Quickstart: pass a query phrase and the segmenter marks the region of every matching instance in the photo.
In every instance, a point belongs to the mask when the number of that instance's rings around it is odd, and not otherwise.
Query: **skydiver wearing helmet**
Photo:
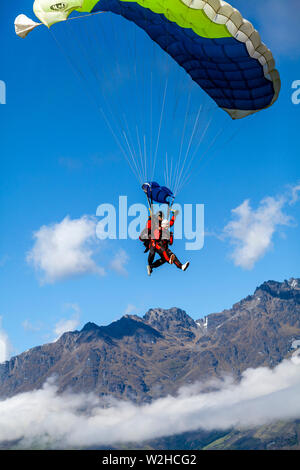
[[[157,214],[149,216],[147,221],[146,226],[139,236],[140,241],[144,244],[145,248],[145,249],[144,253],[148,252],[150,248],[150,245],[152,230],[154,235],[154,230],[158,230],[157,235],[159,238],[159,231],[161,231],[163,218],[164,216],[162,211],[159,211]],[[170,224],[172,225],[175,223],[171,219]]]
[[[169,245],[173,245],[173,233],[168,229],[174,225],[174,224],[178,211],[172,211],[173,215],[170,221],[164,218],[162,211],[159,211],[156,215],[153,222],[153,227],[151,221],[150,234],[150,238],[148,242],[149,250],[147,270],[149,277],[154,269],[159,267],[167,262],[170,264],[174,264],[180,269],[184,271],[188,268],[189,262],[182,264],[173,252],[169,249]],[[160,258],[154,262],[155,254],[159,254]],[[149,231],[149,218],[146,227]]]

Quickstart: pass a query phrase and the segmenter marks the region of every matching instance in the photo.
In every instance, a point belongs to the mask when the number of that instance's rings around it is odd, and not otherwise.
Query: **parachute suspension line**
[[[116,127],[119,127],[118,131],[122,136],[121,131],[123,127],[118,113],[114,112],[111,105],[107,100],[105,91],[103,89],[103,76],[105,77],[106,83],[109,83],[110,78],[107,73],[106,69],[100,65],[103,61],[101,56],[98,52],[98,49],[100,52],[103,48],[103,44],[100,43],[97,33],[93,34],[93,38],[91,38],[90,33],[90,29],[86,27],[86,24],[84,23],[85,34],[89,42],[91,50],[95,46],[95,42],[99,43],[97,48],[96,46],[96,55],[100,59],[96,61],[99,64],[101,76],[101,80],[98,72],[96,69],[96,79],[99,85],[99,90],[102,90],[101,94],[102,98],[112,117],[117,123]],[[103,34],[103,37],[106,38],[105,41],[108,42],[105,34]],[[117,59],[115,61],[118,65]],[[101,27],[102,27],[101,21],[100,23]],[[115,96],[113,94],[111,98]],[[92,27],[91,23],[89,26]],[[87,50],[86,53],[87,56]]]
[[[72,37],[76,37],[77,42],[82,50],[85,57],[90,70],[95,79],[98,84],[99,90],[102,90],[101,95],[107,109],[111,116],[110,121],[110,126],[113,130],[114,125],[118,131],[119,135],[122,136],[122,125],[120,121],[118,122],[119,117],[117,113],[114,113],[111,106],[108,102],[106,98],[105,93],[103,90],[103,82],[102,77],[107,76],[106,72],[102,66],[101,73],[101,78],[99,75],[98,71],[94,66],[89,57],[88,52],[82,40],[80,41],[77,34],[72,33]],[[85,35],[90,44],[91,49],[93,48],[94,42],[90,36],[89,30],[86,26],[85,22],[83,22],[83,27],[85,30]],[[98,60],[99,64],[101,64],[102,60]],[[107,122],[108,120],[108,115],[106,112]],[[96,34],[95,36],[98,41],[98,37]],[[95,96],[96,102],[98,98]],[[98,49],[101,50],[101,45]],[[104,113],[103,107],[102,112]]]
[[[187,158],[190,152],[192,144],[195,139],[196,133],[200,130],[200,126],[199,119],[201,115],[204,115],[204,107],[203,103],[202,103],[196,117],[192,134],[189,142],[184,161],[179,177],[177,179],[176,187],[174,191],[175,194],[178,194],[180,185],[181,187],[180,181],[184,179],[190,168],[192,172],[192,163],[202,143],[208,129],[212,121],[212,116],[207,123],[202,133],[200,138],[198,140],[196,147],[193,152],[191,157]],[[213,111],[216,111],[215,107]]]
[[[177,186],[177,182],[179,173],[181,158],[185,133],[187,122],[189,109],[190,109],[191,92],[190,90],[189,96],[187,101],[187,105],[186,109],[185,116],[182,133],[180,146],[179,155],[177,160],[175,176],[175,187]]]
[[[128,151],[128,157],[132,159],[133,165],[135,167],[138,177],[139,181],[141,181],[140,170],[137,165],[134,156],[134,150],[132,150],[132,144],[129,143],[130,139],[130,134],[129,129],[127,124],[128,136],[124,130],[124,125],[121,118],[121,113],[117,112],[113,112],[111,106],[106,99],[104,90],[102,93],[102,97],[112,116],[111,122],[116,119],[118,131],[120,136],[124,138]],[[116,77],[120,82],[121,78],[121,74],[120,65],[116,54],[113,48],[114,57],[115,57],[114,63],[116,64],[116,70],[114,73]],[[103,66],[101,72],[101,78],[106,76],[106,83],[110,83],[112,77],[108,77],[106,71]],[[95,41],[90,36],[89,31],[86,27],[86,37],[90,39],[90,46],[92,50]],[[116,43],[117,41],[114,25],[111,20],[111,26],[110,30],[114,34]],[[102,48],[102,43],[101,45],[98,38],[98,34],[95,33],[93,36],[97,40],[99,47],[99,52]],[[111,97],[115,109],[119,109],[115,101],[114,92]],[[103,36],[107,44],[109,42],[107,38],[104,29],[103,31]],[[99,84],[99,89],[103,88],[102,87],[102,80],[98,79]],[[100,55],[97,63],[101,64],[102,62]],[[114,126],[110,125],[111,129]],[[129,164],[128,158],[126,159]],[[96,77],[98,78],[98,72]],[[132,168],[132,165],[129,166]]]
[[[164,112],[165,105],[166,95],[168,83],[169,78],[171,69],[171,64],[173,64],[169,56],[169,49],[170,39],[171,37],[169,28],[168,27],[166,28],[167,32],[167,45],[166,49],[167,59],[166,61],[167,65],[167,76],[165,92],[164,97],[163,110]],[[166,172],[167,174],[165,179],[167,183],[167,187],[170,188],[172,182],[171,181],[171,175],[170,171],[168,155],[167,150],[166,153]],[[154,162],[154,171],[156,166],[157,152],[158,148],[157,146],[156,150]],[[164,6],[165,8],[166,1],[167,0],[163,0]],[[169,207],[168,210],[168,217],[166,218],[169,218]],[[167,8],[167,13],[169,13],[169,8]],[[172,164],[172,157],[171,159],[170,158]]]
[[[112,124],[113,120],[116,120],[119,134],[124,138],[128,151],[128,155],[126,155],[126,159],[129,164],[131,169],[135,168],[134,174],[141,184],[142,179],[141,171],[137,164],[137,160],[134,149],[134,145],[130,144],[131,137],[128,124],[125,115],[123,115],[123,118],[127,127],[127,134],[124,129],[124,125],[121,119],[121,113],[113,112],[111,107],[108,103],[104,92],[102,92],[102,98],[109,109],[110,113],[112,117],[111,122],[109,126],[112,131],[113,126]],[[121,80],[121,74],[120,65],[116,54],[114,50],[114,53],[116,68],[115,74],[117,79]],[[106,77],[107,84],[111,80],[107,75],[106,71],[103,66],[101,75]],[[111,20],[111,30],[115,37],[115,43],[117,43],[116,33],[115,30],[114,25]],[[90,40],[90,45],[92,49],[94,42],[90,37],[89,31],[86,31],[86,35]],[[97,76],[100,90],[102,87],[102,82],[99,77],[97,72]],[[99,42],[98,36],[96,33],[95,36],[97,40],[99,45],[99,50],[101,50],[102,46]],[[99,57],[100,61],[96,61],[100,64],[102,63],[101,57]],[[115,109],[119,108],[115,102]],[[129,163],[131,157],[133,165]],[[114,101],[114,93],[112,96],[113,99],[110,101]],[[106,122],[110,121],[107,118]],[[107,44],[108,42],[107,38],[106,40]],[[105,33],[103,36],[106,37]],[[113,131],[114,135],[116,133]],[[104,113],[103,108],[102,111]]]
[[[104,14],[107,12],[101,11],[97,11],[99,12],[90,13],[83,15],[76,16],[72,17],[68,17],[65,21],[67,22],[70,21],[84,18],[89,17],[95,16],[97,15]]]
[[[84,90],[88,98],[91,102],[96,108],[98,112],[99,112],[106,123],[110,131],[118,146],[128,163],[135,177],[139,180],[138,175],[135,170],[132,166],[125,151],[112,126],[106,114],[102,108],[95,100],[95,96],[91,92],[90,86],[83,86]],[[63,47],[56,36],[50,28],[50,32],[54,41],[57,45],[67,60],[72,70],[79,80],[83,80],[83,83],[87,83],[87,79],[80,69],[74,62],[70,56]]]
[[[148,125],[147,126],[148,110],[148,106],[147,99],[148,95],[145,90],[148,90],[146,79],[149,75],[146,73],[147,63],[147,54],[142,54],[138,62],[140,73],[139,72],[140,79],[138,82],[136,74],[136,86],[134,90],[134,94],[136,99],[137,105],[135,108],[138,112],[136,128],[137,128],[138,145],[140,153],[140,159],[142,166],[144,170],[144,182],[147,178],[147,160],[146,137]],[[134,56],[135,64],[135,70],[137,70],[137,57],[136,52],[137,40],[136,31],[135,33],[135,58]],[[146,10],[142,9],[143,22],[144,21],[146,25],[149,20],[146,15]],[[123,4],[120,8],[124,8]],[[139,95],[137,92],[139,89]]]
[[[166,156],[165,171],[164,173],[166,186],[169,187],[169,180],[168,163],[168,154],[166,151]]]
[[[160,116],[160,119],[158,133],[157,137],[156,148],[154,158],[154,160],[152,172],[152,179],[154,178],[156,162],[158,150],[160,139],[162,123],[162,119],[163,119],[165,105],[166,95],[168,84],[168,76],[166,80],[165,86],[162,104]]]
[[[136,104],[138,103],[137,95],[137,91],[139,88],[138,78],[137,73],[137,32],[135,27],[134,30],[134,39],[132,43],[133,43],[133,51],[134,73],[135,83],[134,90],[135,88],[135,93],[133,93],[135,100]],[[136,127],[136,133],[138,149],[138,152],[140,163],[142,170],[143,180],[145,180],[145,167],[144,167],[142,155],[140,142],[139,137],[139,132],[137,124]],[[138,110],[138,106],[136,105],[135,106],[135,110]],[[140,123],[140,118],[139,121]]]
[[[147,176],[147,153],[146,140],[146,136],[144,133],[144,155],[145,169],[145,173]]]
[[[168,157],[168,152],[166,152],[165,163],[165,173],[164,171],[165,179],[165,183],[168,188],[173,188],[173,159]]]
[[[150,91],[151,89],[150,94],[150,161],[151,163],[152,165],[152,160],[153,144],[153,72],[151,68]],[[154,52],[154,49],[155,51],[154,45],[152,47]],[[153,64],[154,59],[153,57],[152,64]],[[153,169],[153,167],[151,164],[152,167]]]
[[[196,156],[205,136],[213,119],[213,117],[211,117],[211,118],[207,124],[206,124],[205,128],[202,133],[201,137],[195,149],[183,176],[182,175],[182,180],[178,188],[177,193],[179,193],[189,180],[192,175],[194,172],[194,168],[192,165],[193,162],[195,157]],[[199,162],[206,155],[213,146],[223,131],[222,127],[217,134],[214,137],[206,150],[202,154],[199,159]]]
[[[210,126],[213,121],[213,120],[218,108],[217,107],[213,107],[208,110],[213,109],[213,112],[210,118],[207,122],[204,128],[196,146],[194,150],[191,158],[187,167],[184,175],[183,176],[183,180],[188,179],[189,179],[188,174],[193,172],[193,163],[196,156],[197,155],[200,148]],[[205,155],[206,155],[208,151],[212,146],[223,130],[221,127],[221,131],[216,134],[216,136],[212,139],[212,143],[209,145],[208,150],[204,151],[201,156],[199,160]],[[182,189],[183,185],[181,185]]]
[[[138,158],[135,151],[135,148],[133,142],[132,144],[133,138],[132,140],[131,135],[127,120],[126,115],[123,115],[128,134],[128,139],[126,133],[123,129],[123,134],[125,138],[127,145],[130,150],[130,154],[132,158],[133,163],[136,168],[139,175],[139,178],[140,182],[143,182],[143,172],[142,163],[140,168]],[[130,146],[129,144],[129,138],[131,142]]]
[[[189,171],[189,169],[191,173],[193,171],[192,164],[195,157],[196,156],[199,149],[208,130],[213,118],[211,117],[209,121],[207,123],[198,142],[196,147],[191,157],[183,175],[182,176],[182,180],[184,180],[185,179],[187,174]],[[179,184],[180,187],[183,185]],[[179,187],[177,191],[178,193],[179,189]]]
[[[154,104],[153,81],[153,69],[157,70],[157,46],[156,42],[151,42],[152,46],[151,70],[150,75],[150,147],[149,154],[150,152],[149,163],[149,177],[151,173],[151,179],[154,179],[156,163],[157,154],[159,142],[162,123],[163,111],[165,103],[167,82],[165,84],[164,95],[163,95],[161,111],[159,124],[158,125],[156,145],[155,144],[153,114]],[[155,124],[155,131],[156,129],[156,122]]]
[[[144,184],[143,183],[140,172],[137,166],[136,161],[134,157],[133,152],[129,143],[128,140],[127,136],[125,131],[123,131],[124,137],[128,148],[133,162],[137,172],[138,177],[140,184]]]
[[[117,44],[117,37],[115,27],[115,25],[111,14],[109,15],[110,19],[110,23],[111,31],[113,35],[113,43],[116,44]],[[111,48],[109,49],[113,51],[114,59],[115,65],[116,63],[119,78],[121,78],[121,74],[120,65],[118,58],[118,56],[114,47],[110,47]],[[109,42],[108,45],[109,46]]]
[[[170,168],[170,185],[173,189],[173,159],[171,159]]]
[[[122,78],[121,69],[117,54],[114,48],[110,48],[113,50],[114,60],[115,65],[116,63],[116,70],[115,75],[121,82]],[[111,97],[115,100],[115,107],[116,111],[114,114],[118,117],[120,125],[120,129],[121,128],[125,127],[120,117],[122,115],[119,111],[119,103],[117,103],[115,97],[115,93],[113,93]],[[111,25],[110,32],[111,30],[114,36],[114,43],[117,44],[117,39],[115,27],[114,23],[112,19],[112,15],[110,15],[110,23]],[[128,132],[129,134],[129,127],[127,123],[126,119],[124,119],[125,115],[126,114],[123,114],[123,118],[127,127]],[[107,44],[108,47],[110,43],[110,42],[107,38],[106,40]],[[99,63],[101,63],[101,60],[99,60]],[[108,80],[110,80],[110,77],[108,77]],[[98,40],[98,36],[96,35],[96,36]],[[123,134],[124,136],[124,131]]]
[[[221,147],[228,145],[235,137],[237,135],[241,132],[241,127],[242,129],[246,125],[246,121],[244,119],[243,121],[240,125],[237,130],[234,131],[231,135],[225,142],[226,143],[221,143],[216,147],[212,153],[210,153],[210,160],[206,159],[204,164],[203,167],[205,167],[209,162],[217,153],[220,148],[221,144],[223,146]],[[201,164],[204,158],[210,149],[214,144],[214,141],[211,145],[200,158],[198,164]],[[230,126],[230,122],[228,122],[227,126],[223,127],[218,134],[215,139],[215,141],[222,132],[227,131],[228,127]],[[250,117],[249,115],[247,122],[255,116],[256,115],[251,115]],[[188,182],[192,175],[191,173],[185,183],[185,184]]]
[[[222,133],[224,130],[224,128],[221,128],[217,134],[215,136],[209,146],[206,150],[201,156],[198,163],[200,163],[206,155],[214,145],[216,142],[218,138]],[[182,189],[187,183],[191,177],[193,172],[190,172],[189,174],[181,184],[179,190],[180,192]]]
[[[195,133],[198,123],[200,114],[201,114],[202,109],[202,105],[201,105],[197,114],[196,117],[191,135],[189,141],[185,155],[181,169],[177,181],[180,182],[181,178],[182,175],[185,168],[186,163],[190,150],[191,146]],[[174,193],[176,196],[177,188],[178,190],[177,185],[174,189]]]
[[[121,150],[133,173],[139,182],[140,182],[139,174],[138,173],[132,165],[125,150],[123,148],[119,141],[119,140],[116,135],[110,124],[110,123],[107,119],[106,114],[104,113],[102,108],[100,108],[100,110],[105,121],[110,130],[116,141],[116,142]]]
[[[143,168],[143,179],[145,183],[146,179],[146,170],[144,165],[142,152],[140,139],[138,126],[136,124],[136,133],[138,145],[139,155],[140,160],[142,168]]]
[[[125,139],[131,157],[135,167],[139,175],[140,183],[143,179],[143,167],[141,158],[141,167],[139,167],[138,160],[136,155],[135,146],[131,137],[131,135],[125,112],[123,114],[123,120],[127,129],[127,133],[123,130],[123,135]],[[134,65],[136,85],[135,90],[137,90],[138,86],[136,60],[136,33],[135,36],[135,41],[130,41],[130,38],[127,37],[127,42],[132,45],[132,49],[133,57],[135,58]],[[113,50],[115,62],[117,66],[118,78],[122,80],[121,68],[119,63],[118,56],[114,48],[112,48]],[[113,21],[113,15],[110,15],[111,30],[114,36],[114,43],[117,44],[118,42],[116,32],[115,25]],[[116,105],[116,113],[118,117],[120,115],[119,111],[119,107],[120,106]],[[130,47],[126,48],[129,52]],[[134,95],[138,95],[135,92]],[[120,127],[123,127],[122,123]]]

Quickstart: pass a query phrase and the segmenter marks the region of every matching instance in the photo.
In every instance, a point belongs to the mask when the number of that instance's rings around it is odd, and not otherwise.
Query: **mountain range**
[[[181,386],[229,374],[238,381],[245,370],[262,366],[275,367],[283,360],[290,357],[300,345],[300,279],[292,279],[283,282],[269,281],[259,286],[255,292],[226,310],[195,320],[182,309],[173,307],[169,309],[151,308],[144,316],[126,315],[107,326],[99,326],[94,323],[88,323],[79,331],[66,332],[54,342],[33,348],[0,364],[0,399],[9,398],[19,393],[41,388],[47,379],[54,376],[60,393],[70,389],[75,392],[93,392],[100,396],[110,395],[139,404],[149,403],[158,398],[175,394]],[[256,448],[263,448],[261,435],[272,434],[271,442],[277,442],[269,426],[257,439],[252,431],[240,433],[230,430],[225,433],[189,433],[168,439],[154,441],[155,449],[175,445],[186,448],[198,441],[198,448],[246,448],[252,445]],[[300,423],[284,423],[292,434],[298,436]],[[277,425],[279,442],[282,442],[282,426]],[[236,445],[242,439],[244,446]],[[297,437],[295,445],[300,445]]]

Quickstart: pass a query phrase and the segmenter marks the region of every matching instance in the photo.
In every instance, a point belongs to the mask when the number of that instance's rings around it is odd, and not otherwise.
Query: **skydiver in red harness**
[[[188,268],[189,264],[188,262],[183,265],[178,259],[174,253],[169,249],[169,245],[173,245],[173,232],[169,232],[169,228],[173,226],[176,218],[177,212],[175,211],[170,221],[163,220],[163,214],[160,210],[153,220],[149,216],[146,227],[140,236],[140,240],[145,244],[145,252],[149,250],[147,271],[149,276],[151,275],[153,269],[159,267],[167,262],[170,264],[174,264],[180,269],[184,271]],[[154,262],[155,254],[159,254],[160,258]]]
[[[142,231],[139,237],[139,240],[143,243],[145,248],[144,253],[148,252],[150,247],[151,235],[152,220],[152,216],[150,215],[148,218],[145,229]]]

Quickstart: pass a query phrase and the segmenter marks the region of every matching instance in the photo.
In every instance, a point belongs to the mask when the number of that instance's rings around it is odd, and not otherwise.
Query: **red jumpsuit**
[[[170,263],[174,263],[180,270],[182,267],[182,263],[178,259],[174,253],[169,249],[169,245],[173,245],[173,233],[167,229],[163,229],[160,221],[154,229],[153,234],[151,234],[150,246],[150,250],[148,258],[148,264],[152,269],[158,267],[167,262]],[[173,215],[169,223],[169,227],[173,227],[175,220],[175,216]],[[156,252],[161,258],[153,263]]]

